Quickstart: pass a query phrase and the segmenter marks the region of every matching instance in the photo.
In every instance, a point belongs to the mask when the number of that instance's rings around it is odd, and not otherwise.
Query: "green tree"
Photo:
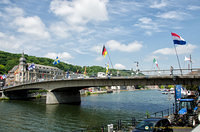
[[[53,61],[55,60],[51,59],[42,57],[29,56],[25,54],[25,57],[27,61],[27,63],[32,63],[51,66],[57,67],[62,70],[66,71],[75,72],[84,73],[85,69],[85,66],[82,67],[80,66],[69,64],[62,62],[56,65],[53,65]],[[14,54],[2,51],[0,51],[0,63],[1,67],[0,68],[0,72],[1,74],[6,73],[14,67],[14,66],[19,64],[19,59],[21,56],[21,54]],[[86,66],[86,69],[87,75],[92,76],[90,75],[94,76],[94,75],[96,76],[98,72],[106,72],[106,68],[105,67],[97,66]],[[131,76],[132,71],[128,70],[118,70],[110,68],[109,71],[113,76],[115,76],[117,75],[117,71],[119,71],[120,75],[123,76]]]
[[[6,72],[5,66],[0,64],[0,74],[5,74]]]
[[[11,70],[14,66],[19,64],[19,61],[15,59],[11,60],[8,60],[6,66],[6,71],[7,71]]]

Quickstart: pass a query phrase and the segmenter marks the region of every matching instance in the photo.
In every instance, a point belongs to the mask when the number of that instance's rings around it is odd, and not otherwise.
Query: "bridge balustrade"
[[[169,70],[144,70],[139,73],[142,73],[143,75],[156,76],[166,76],[171,75],[178,76],[185,75],[183,76],[189,75],[187,76],[196,75],[200,75],[200,69],[196,68],[192,68],[194,69],[180,69],[182,70],[178,69],[173,69],[173,72],[172,72]]]

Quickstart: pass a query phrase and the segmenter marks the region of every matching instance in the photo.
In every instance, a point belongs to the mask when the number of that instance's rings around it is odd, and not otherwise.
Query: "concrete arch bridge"
[[[177,84],[188,85],[200,85],[200,76],[196,75],[174,76],[167,75],[169,76],[145,76],[123,77],[118,77],[102,78],[98,78],[76,79],[71,79],[57,80],[45,81],[30,83],[25,83],[20,85],[9,87],[3,89],[4,94],[11,99],[27,99],[29,90],[40,89],[44,89],[48,91],[47,93],[46,100],[46,104],[68,103],[80,103],[81,99],[79,90],[83,89],[84,88],[94,87],[109,86],[123,86],[144,85],[173,85]]]

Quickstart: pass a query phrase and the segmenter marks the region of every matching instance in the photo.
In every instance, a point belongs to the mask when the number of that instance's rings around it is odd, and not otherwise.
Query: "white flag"
[[[185,56],[184,62],[185,61],[191,61],[191,59]]]

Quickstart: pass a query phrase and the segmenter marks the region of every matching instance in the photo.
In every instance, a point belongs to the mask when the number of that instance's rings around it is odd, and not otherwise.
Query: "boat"
[[[162,94],[168,94],[170,92],[164,91],[163,90]]]
[[[174,88],[170,88],[170,94],[175,94]]]
[[[113,93],[113,90],[107,90],[107,93]]]

